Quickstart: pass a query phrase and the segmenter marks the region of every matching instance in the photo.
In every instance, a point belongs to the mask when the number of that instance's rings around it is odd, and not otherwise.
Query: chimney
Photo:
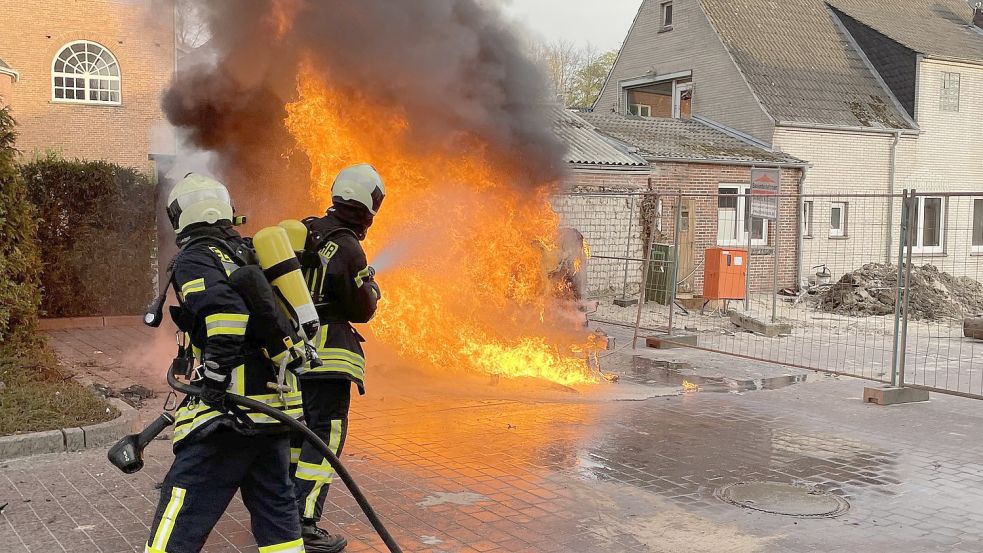
[[[983,2],[976,2],[974,6],[973,19],[973,25],[979,29],[983,30]]]

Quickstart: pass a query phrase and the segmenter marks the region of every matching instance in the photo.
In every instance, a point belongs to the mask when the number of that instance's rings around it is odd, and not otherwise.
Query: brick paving
[[[371,380],[368,395],[354,400],[350,439],[344,460],[407,551],[459,552],[536,551],[684,552],[881,551],[983,551],[983,461],[980,403],[936,395],[926,404],[884,408],[860,403],[862,381],[822,377],[779,389],[738,393],[701,392],[655,397],[610,395],[632,383],[606,384],[592,392],[545,395],[487,385],[454,393],[403,380],[398,386]],[[158,440],[147,451],[148,466],[137,475],[124,476],[106,463],[104,450],[34,457],[0,465],[0,536],[0,551],[140,552],[157,498],[156,486],[170,462],[169,443]],[[142,329],[55,332],[59,354],[86,379],[115,383],[139,382],[160,390],[160,383],[147,382],[152,369],[124,359],[133,342],[147,343],[150,335]],[[799,519],[738,508],[717,500],[712,492],[722,485],[749,480],[771,480],[817,486],[848,499],[851,510],[835,519]],[[349,536],[349,551],[384,551],[349,495],[339,485],[331,494],[326,516],[333,529]],[[246,509],[236,501],[211,537],[207,552],[254,552]],[[101,356],[112,358],[107,369],[96,365]],[[149,419],[160,398],[144,409]],[[376,379],[394,372],[380,367]]]

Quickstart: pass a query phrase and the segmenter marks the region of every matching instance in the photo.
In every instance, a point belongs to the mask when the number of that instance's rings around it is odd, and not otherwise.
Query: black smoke
[[[547,96],[545,81],[537,66],[527,58],[520,40],[492,4],[476,0],[217,0],[208,2],[205,11],[211,37],[208,43],[189,58],[202,60],[180,68],[162,103],[167,117],[195,146],[218,153],[223,174],[237,191],[265,192],[274,184],[278,193],[302,194],[307,188],[307,166],[283,125],[286,104],[295,98],[297,75],[302,63],[308,62],[325,74],[332,87],[364,93],[380,103],[399,107],[409,118],[413,146],[447,154],[476,141],[489,145],[497,162],[508,165],[518,187],[553,181],[559,176],[563,147],[553,134],[541,104]],[[277,38],[277,14],[291,14],[288,32]]]

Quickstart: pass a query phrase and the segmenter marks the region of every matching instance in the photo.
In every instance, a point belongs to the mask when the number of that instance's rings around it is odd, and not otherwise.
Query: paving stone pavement
[[[862,381],[822,376],[779,389],[733,393],[646,393],[626,380],[589,390],[543,393],[525,388],[491,384],[458,386],[423,379],[387,386],[382,380],[395,374],[392,366],[378,366],[366,396],[354,399],[350,438],[344,460],[406,551],[671,552],[897,551],[902,552],[983,551],[983,446],[981,405],[972,400],[933,395],[930,403],[883,408],[860,402]],[[157,440],[147,451],[147,467],[137,475],[123,476],[106,462],[104,450],[42,456],[0,465],[0,551],[141,552],[158,493],[155,488],[170,462],[169,443]],[[718,500],[712,492],[723,485],[751,480],[770,480],[814,486],[839,495],[851,503],[850,511],[833,519],[799,519],[739,508]],[[127,343],[114,352],[114,340],[146,343],[150,336],[142,328],[125,335],[113,329],[57,332],[58,350],[67,364],[112,382],[129,380],[161,389],[136,362],[126,361]],[[385,551],[350,496],[338,485],[329,496],[326,519],[350,540],[349,551]],[[245,508],[237,499],[210,538],[208,552],[255,552]],[[104,355],[121,360],[105,369],[86,359]],[[149,419],[161,398],[145,409]]]

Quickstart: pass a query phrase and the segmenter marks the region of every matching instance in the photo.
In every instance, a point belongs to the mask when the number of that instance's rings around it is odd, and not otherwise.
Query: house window
[[[758,218],[752,218],[749,225],[746,205],[747,196],[750,192],[750,187],[726,185],[719,188],[718,205],[718,234],[717,241],[718,245],[732,246],[747,245],[748,239],[747,228],[750,227],[751,235],[751,245],[763,246],[767,245],[768,229],[768,221]]]
[[[848,203],[844,202],[834,202],[831,204],[830,219],[830,229],[829,236],[833,238],[842,238],[847,236],[848,208]]]
[[[118,105],[121,101],[121,81],[119,64],[111,52],[98,44],[86,41],[77,41],[68,44],[62,48],[52,62],[52,99],[56,102],[65,102]]]
[[[944,203],[942,197],[917,197],[915,202],[914,211],[911,215],[909,231],[909,243],[914,253],[928,254],[935,253],[942,253],[944,246]]]
[[[801,233],[803,237],[810,238],[812,237],[813,220],[813,201],[804,201],[802,205],[802,215],[801,220],[802,226]]]
[[[680,118],[689,118],[692,112],[693,85],[690,78],[667,80],[627,89],[627,114],[645,117]]]
[[[662,29],[667,30],[671,29],[673,24],[673,4],[670,0],[670,2],[665,2],[661,4],[662,22]]]
[[[973,215],[972,238],[972,249],[974,253],[983,253],[983,198],[975,198],[973,202]]]
[[[960,74],[952,72],[943,72],[942,79],[940,110],[948,112],[959,112],[959,107],[960,79]]]

